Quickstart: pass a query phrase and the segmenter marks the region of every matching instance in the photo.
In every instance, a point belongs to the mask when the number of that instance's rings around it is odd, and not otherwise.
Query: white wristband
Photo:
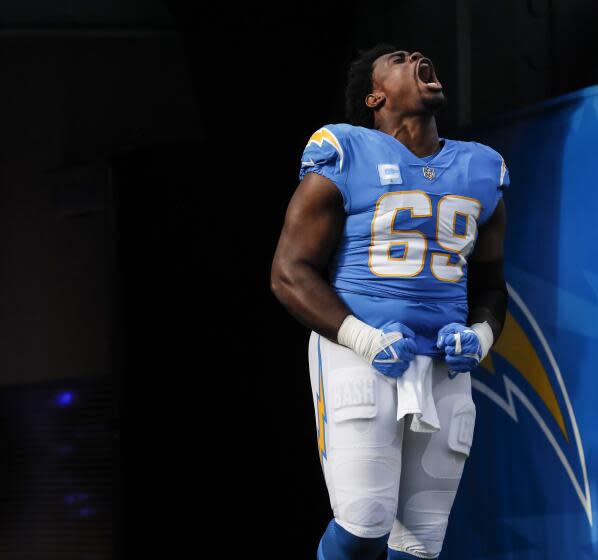
[[[486,357],[494,341],[494,336],[491,328],[488,322],[486,321],[480,323],[476,323],[470,326],[471,329],[475,331],[478,336],[480,343],[482,352],[481,361]]]
[[[339,329],[337,335],[337,339],[339,344],[349,347],[371,364],[376,356],[385,346],[394,342],[402,338],[402,334],[398,332],[388,334],[365,323],[352,315],[348,315],[344,320]]]

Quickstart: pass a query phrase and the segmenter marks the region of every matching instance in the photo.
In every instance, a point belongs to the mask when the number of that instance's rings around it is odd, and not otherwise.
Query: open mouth
[[[429,59],[423,58],[420,59],[416,69],[416,75],[420,82],[422,82],[425,87],[433,91],[442,91],[442,85],[436,76],[434,67],[432,63]]]

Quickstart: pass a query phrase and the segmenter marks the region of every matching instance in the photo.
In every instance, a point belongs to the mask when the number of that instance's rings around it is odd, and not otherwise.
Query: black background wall
[[[288,201],[296,185],[300,154],[311,133],[325,122],[343,122],[343,86],[347,65],[358,49],[386,40],[409,50],[419,50],[434,60],[451,102],[447,111],[439,118],[441,133],[458,138],[466,128],[516,108],[597,82],[597,42],[592,30],[598,19],[596,2],[481,2],[409,2],[345,3],[288,2],[277,8],[255,6],[203,15],[198,22],[180,4],[172,11],[181,30],[209,140],[207,145],[211,160],[221,162],[200,175],[207,192],[201,199],[211,210],[223,261],[210,296],[219,301],[209,320],[222,336],[217,355],[216,397],[218,422],[214,426],[216,441],[210,452],[219,470],[227,465],[232,471],[218,487],[231,489],[219,498],[220,508],[213,518],[224,523],[224,546],[241,554],[254,551],[266,558],[312,558],[322,531],[331,515],[317,457],[315,430],[306,361],[308,331],[291,319],[268,292],[269,267]],[[212,270],[203,277],[213,279]]]
[[[381,1],[375,4],[306,1],[274,6],[259,3],[194,7],[182,1],[43,2],[27,0],[0,6],[0,123],[0,232],[0,337],[4,402],[11,402],[3,423],[5,495],[11,495],[1,515],[10,522],[0,530],[0,548],[5,558],[54,559],[122,557],[123,539],[129,556],[146,552],[167,557],[202,553],[215,546],[214,557],[310,558],[330,514],[317,456],[306,357],[307,331],[290,318],[269,293],[269,268],[286,205],[296,185],[301,151],[310,134],[323,123],[343,121],[343,85],[348,63],[358,50],[384,40],[433,58],[451,104],[439,120],[442,134],[458,138],[465,127],[534,102],[598,82],[597,4],[594,0],[422,1]],[[83,439],[83,451],[65,465],[43,444],[47,427],[54,427],[61,446]],[[31,525],[31,512],[45,512]],[[44,476],[50,463],[55,477]]]

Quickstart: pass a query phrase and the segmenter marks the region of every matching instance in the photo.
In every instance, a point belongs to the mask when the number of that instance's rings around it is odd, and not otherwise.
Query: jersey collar
[[[444,144],[439,152],[429,161],[420,158],[408,149],[401,141],[386,133],[372,128],[378,134],[386,138],[387,142],[395,144],[402,154],[404,159],[409,166],[430,167],[444,169],[450,166],[456,155],[456,146],[454,141],[441,137],[438,139],[444,142]]]

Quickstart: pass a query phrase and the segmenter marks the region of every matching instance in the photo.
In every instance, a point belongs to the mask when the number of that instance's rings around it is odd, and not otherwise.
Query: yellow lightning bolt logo
[[[318,428],[317,437],[318,435],[318,445],[320,460],[321,464],[325,458],[326,459],[325,425],[327,421],[325,405],[323,380],[322,371],[322,364],[320,346],[320,337],[318,337],[318,348],[319,386],[317,394],[316,392],[317,402]]]
[[[325,126],[314,133],[310,138],[306,146],[306,147],[313,143],[321,147],[323,142],[327,142],[332,145],[339,155],[340,159],[339,164],[339,168],[342,172],[344,154],[340,143],[334,134],[329,130]]]
[[[514,366],[527,381],[541,399],[559,427],[566,441],[569,442],[569,435],[566,428],[563,414],[548,375],[537,354],[532,343],[521,326],[515,319],[512,314],[508,311],[502,334],[493,347],[493,352],[501,356]],[[494,366],[490,353],[480,365],[488,371],[494,373]]]

